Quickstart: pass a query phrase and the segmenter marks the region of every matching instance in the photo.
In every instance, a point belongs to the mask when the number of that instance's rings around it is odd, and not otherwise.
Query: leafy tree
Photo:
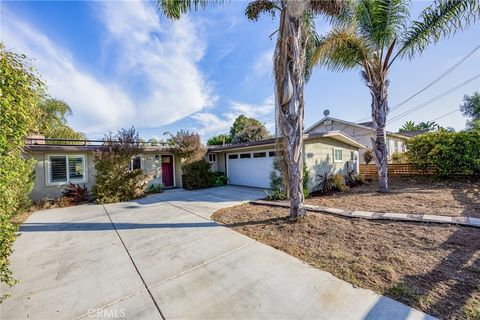
[[[316,14],[336,15],[340,13],[344,1],[334,0],[317,1],[313,0],[300,0],[296,1],[280,0],[252,0],[244,11],[249,20],[256,20],[264,13],[272,15],[279,14],[279,26],[274,59],[275,89],[277,116],[277,136],[282,138],[283,142],[278,147],[282,152],[286,171],[290,200],[290,217],[295,218],[304,214],[302,185],[303,159],[304,97],[303,91],[305,79],[308,79],[310,68],[310,58],[313,53],[312,48],[317,39],[314,24],[314,18]],[[222,3],[224,1],[192,0],[158,0],[159,8],[168,18],[179,19],[184,13],[218,3]]]
[[[234,143],[252,142],[270,138],[271,136],[264,124],[257,120],[253,118],[246,117],[245,115],[241,115],[236,118],[230,130],[230,136],[233,144]]]
[[[421,123],[416,124],[412,121],[407,121],[399,130],[399,132],[420,131],[426,131],[426,132],[438,130],[442,128],[442,127],[435,122],[433,121],[419,122]]]
[[[185,163],[193,162],[201,159],[205,156],[206,152],[206,148],[201,142],[200,137],[198,133],[191,132],[184,130],[180,130],[174,135],[167,133],[166,134],[170,135],[169,143],[172,147],[174,151],[174,154],[181,158]]]
[[[98,203],[111,203],[131,200],[143,196],[148,177],[141,169],[130,169],[131,158],[137,156],[144,152],[137,131],[133,127],[130,129],[120,129],[116,135],[110,133],[105,136],[103,145],[101,149],[95,153],[96,184],[92,191]]]
[[[28,204],[28,194],[34,185],[32,177],[34,161],[25,159],[23,152],[25,138],[33,131],[38,112],[36,105],[44,91],[44,85],[33,68],[26,62],[26,56],[9,51],[0,42],[0,152],[0,281],[11,285],[15,283],[8,267],[9,263],[9,257],[12,252],[12,245],[15,238],[16,227],[11,223],[11,217]]]
[[[206,144],[211,146],[216,145],[232,144],[232,139],[230,135],[226,134],[222,134],[209,138]]]
[[[464,116],[471,118],[471,119],[467,121],[467,128],[475,129],[476,128],[480,128],[480,93],[477,91],[470,96],[466,95],[463,98],[464,103],[460,106],[460,110],[461,110]]]
[[[389,71],[393,63],[400,58],[406,58],[410,59],[422,53],[428,46],[465,28],[480,16],[480,6],[478,0],[437,0],[422,11],[417,21],[410,21],[410,2],[405,0],[359,0],[352,3],[353,7],[345,12],[338,20],[337,26],[326,36],[322,38],[314,56],[314,62],[333,70],[341,70],[358,68],[362,70],[362,76],[371,93],[372,101],[371,105],[373,126],[376,131],[375,139],[372,139],[379,178],[379,191],[388,192],[388,159],[385,128],[389,109],[388,102]]]
[[[38,102],[39,117],[37,119],[37,125],[35,129],[38,132],[43,134],[46,138],[61,139],[85,139],[85,135],[69,127],[67,118],[72,115],[72,110],[68,104],[61,100],[50,98],[44,98]]]

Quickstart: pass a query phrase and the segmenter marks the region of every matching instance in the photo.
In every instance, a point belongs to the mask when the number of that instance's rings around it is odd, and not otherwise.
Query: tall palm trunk
[[[303,190],[303,138],[304,102],[303,98],[304,76],[306,45],[306,37],[304,33],[303,18],[306,5],[305,1],[294,1],[282,0],[283,8],[280,19],[279,35],[277,41],[274,59],[275,82],[276,90],[277,125],[277,138],[282,138],[280,144],[283,148],[283,157],[288,189],[288,194],[290,198],[290,218],[296,218],[303,215],[305,211],[303,204],[304,199]]]
[[[373,127],[376,131],[376,135],[375,139],[372,139],[373,150],[375,154],[375,161],[378,169],[379,187],[379,192],[388,192],[388,158],[386,134],[386,120],[388,112],[388,90],[387,92],[388,84],[386,80],[385,81],[386,74],[380,72],[379,79],[375,79],[367,84],[371,92],[372,100],[372,113]]]

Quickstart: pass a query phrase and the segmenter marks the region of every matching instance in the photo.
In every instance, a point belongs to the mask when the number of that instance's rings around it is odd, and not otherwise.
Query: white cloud
[[[242,114],[248,117],[252,117],[266,123],[267,129],[272,130],[274,123],[274,97],[270,96],[263,101],[263,103],[257,105],[244,103],[236,101],[231,102],[228,111],[219,116],[215,114],[207,112],[201,112],[193,114],[191,118],[197,122],[201,126],[193,129],[203,136],[208,136],[227,132],[237,117]]]
[[[24,22],[10,12],[4,15],[2,21],[2,39],[7,47],[26,54],[35,59],[33,63],[47,82],[49,92],[52,96],[63,99],[72,106],[74,115],[70,122],[77,129],[85,132],[89,135],[100,135],[107,131],[133,125],[139,129],[157,127],[175,122],[214,104],[216,100],[212,89],[197,66],[206,51],[205,41],[198,37],[198,25],[186,18],[174,23],[158,17],[154,3],[130,1],[112,2],[92,3],[92,11],[96,12],[98,20],[105,26],[104,46],[108,64],[115,70],[112,75],[105,76],[101,74],[102,70],[96,70],[97,74],[80,67],[80,63],[68,51],[52,42],[49,38],[35,27]]]
[[[253,87],[258,80],[267,77],[271,77],[273,73],[272,68],[273,70],[273,49],[271,49],[261,53],[256,57],[254,62],[249,69],[247,74],[242,82],[243,85],[249,87]]]

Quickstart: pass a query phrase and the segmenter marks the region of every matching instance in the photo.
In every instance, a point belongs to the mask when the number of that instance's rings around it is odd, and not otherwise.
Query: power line
[[[386,122],[389,123],[395,122],[404,117],[424,107],[450,93],[466,85],[479,77],[480,77],[480,73],[471,78],[446,91],[438,95],[433,98],[422,103],[390,119],[390,120]]]
[[[450,73],[464,62],[471,56],[479,49],[480,49],[480,45],[477,45],[475,48],[451,67],[420,90],[401,102],[390,109],[390,112],[398,108],[415,97],[429,88],[442,79]],[[370,116],[369,116],[356,121],[354,122],[358,122],[370,119]]]
[[[456,109],[450,112],[439,117],[432,120],[431,121],[433,122],[445,117],[461,110],[460,109],[459,107],[458,109]]]

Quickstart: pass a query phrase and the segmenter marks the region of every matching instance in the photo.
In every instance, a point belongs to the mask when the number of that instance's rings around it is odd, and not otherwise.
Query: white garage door
[[[273,169],[273,161],[275,157],[275,153],[274,150],[260,150],[262,151],[248,152],[240,152],[227,154],[227,171],[230,184],[255,187],[266,188],[270,188],[270,175]]]

